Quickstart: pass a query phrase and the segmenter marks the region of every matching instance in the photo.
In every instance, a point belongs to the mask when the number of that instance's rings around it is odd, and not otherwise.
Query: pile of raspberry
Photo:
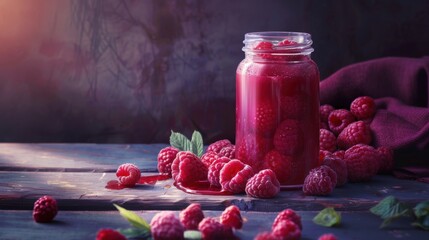
[[[393,159],[393,151],[389,147],[381,146],[376,148],[372,145],[372,132],[370,124],[376,112],[376,106],[373,98],[366,96],[361,96],[353,100],[350,105],[350,109],[336,109],[332,106],[327,104],[320,106],[320,131],[319,140],[320,148],[319,159],[321,166],[311,171],[306,178],[304,183],[303,190],[307,195],[326,195],[331,193],[335,187],[344,185],[347,181],[352,182],[360,182],[369,181],[377,174],[391,173],[394,164]]]
[[[257,172],[249,165],[235,158],[235,146],[228,140],[224,139],[211,144],[200,158],[193,153],[188,151],[180,151],[173,147],[167,147],[161,150],[158,155],[158,169],[160,173],[171,175],[176,184],[180,184],[184,186],[200,181],[208,181],[213,189],[216,189],[233,194],[238,194],[245,193],[250,196],[258,198],[271,198],[277,195],[280,190],[280,184],[274,172],[268,168]]]

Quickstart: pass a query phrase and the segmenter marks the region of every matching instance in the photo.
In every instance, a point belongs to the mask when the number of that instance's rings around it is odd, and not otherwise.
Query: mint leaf
[[[313,218],[313,222],[317,224],[322,226],[329,227],[335,226],[340,224],[341,220],[341,214],[337,212],[332,208],[326,208],[322,210]]]
[[[185,136],[183,134],[176,132],[171,131],[170,140],[170,145],[182,151],[189,151],[193,152],[192,142]]]
[[[188,240],[201,240],[202,238],[202,233],[200,231],[192,230],[188,230],[184,232],[184,238]]]
[[[201,133],[197,131],[194,131],[192,135],[192,139],[191,140],[193,147],[193,153],[197,155],[199,157],[201,157],[203,154],[204,147],[203,143],[203,139]]]
[[[150,231],[150,225],[143,219],[135,213],[119,206],[115,204],[113,204],[118,210],[119,211],[121,216],[131,223],[131,225],[137,228],[144,230],[148,232]]]
[[[411,211],[409,207],[408,207],[404,204],[398,201],[395,197],[391,196],[388,196],[382,200],[376,205],[370,209],[370,212],[380,217],[384,220],[380,227],[381,228],[383,228],[390,224],[394,219],[404,216],[409,216]]]
[[[131,227],[133,228],[122,229],[118,229],[118,231],[128,239],[132,239],[136,238],[141,239],[149,239],[147,238],[151,236],[151,233],[148,231],[143,229],[137,228]]]
[[[417,217],[416,222],[413,222],[412,225],[423,229],[425,230],[429,230],[429,201],[425,201],[416,205],[413,209],[414,215]]]

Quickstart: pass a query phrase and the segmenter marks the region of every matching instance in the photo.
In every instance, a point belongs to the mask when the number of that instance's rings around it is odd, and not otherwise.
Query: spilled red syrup
[[[170,176],[165,174],[158,174],[156,175],[142,176],[138,182],[137,181],[137,185],[155,185],[157,181],[161,181],[166,180],[170,178]],[[127,187],[120,184],[118,180],[110,180],[112,181],[108,181],[105,187],[106,189],[115,190],[120,190],[126,188],[128,188]]]
[[[205,181],[199,181],[192,183],[191,183],[184,185],[180,183],[174,182],[174,186],[179,189],[187,193],[193,194],[210,195],[234,195],[232,192],[226,191],[218,187],[214,187],[210,185],[210,184],[207,180]]]

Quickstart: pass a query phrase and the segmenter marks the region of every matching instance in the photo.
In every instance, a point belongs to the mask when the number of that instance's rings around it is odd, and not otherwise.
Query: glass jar
[[[239,65],[236,72],[236,158],[253,167],[256,172],[262,169],[269,168],[273,170],[281,184],[286,187],[297,187],[301,185],[309,171],[319,165],[319,74],[317,66],[310,56],[313,51],[311,35],[307,33],[291,32],[257,32],[245,34],[244,46],[245,58]]]

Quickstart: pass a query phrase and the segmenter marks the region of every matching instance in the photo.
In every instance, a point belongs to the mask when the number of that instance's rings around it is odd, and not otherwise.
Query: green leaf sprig
[[[204,145],[202,136],[200,132],[196,131],[193,132],[191,140],[190,140],[185,136],[182,134],[177,132],[171,131],[170,140],[170,145],[180,150],[181,151],[189,151],[200,157],[203,155]]]
[[[340,213],[335,211],[334,208],[329,207],[322,210],[313,218],[313,222],[317,224],[325,227],[329,227],[338,226],[341,222],[341,215]]]
[[[150,239],[151,235],[150,229],[150,225],[142,218],[135,213],[131,211],[119,206],[115,204],[113,204],[119,212],[121,216],[129,222],[133,227],[131,228],[124,229],[120,229],[119,232],[128,238],[137,238]]]

